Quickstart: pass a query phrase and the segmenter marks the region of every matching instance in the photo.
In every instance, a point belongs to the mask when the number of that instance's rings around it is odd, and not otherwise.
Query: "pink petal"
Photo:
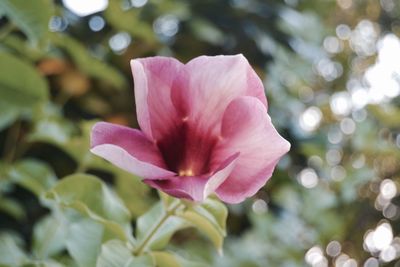
[[[204,197],[205,198],[214,193],[217,188],[227,179],[232,172],[235,166],[236,166],[236,162],[240,154],[241,153],[235,153],[235,154],[231,156],[223,162],[210,178],[205,185],[203,193]]]
[[[151,58],[136,59],[131,61],[131,65],[135,86],[135,98],[136,102],[137,118],[141,129],[149,139],[157,140],[170,131],[175,125],[177,119],[179,119],[171,101],[171,88],[174,80],[184,65],[175,59],[164,57],[149,57]]]
[[[91,152],[109,161],[115,165],[127,171],[144,178],[149,179],[161,179],[174,175],[175,173],[167,170],[164,162],[157,147],[145,137],[143,133],[138,130],[105,122],[99,122],[93,126],[91,136]]]
[[[230,203],[237,203],[242,201],[247,197],[254,195],[266,182],[271,176],[276,165],[279,160],[290,148],[290,144],[278,134],[274,127],[268,114],[265,105],[255,97],[239,97],[231,102],[225,111],[222,123],[221,132],[222,139],[218,147],[215,151],[215,160],[225,157],[239,151],[240,155],[231,174],[216,191],[219,198],[224,201]]]
[[[201,201],[203,198],[203,192],[205,184],[207,181],[207,177],[203,175],[204,176],[175,176],[168,179],[160,180],[144,180],[144,182],[152,187],[162,191],[172,196],[179,198],[183,198],[195,201]]]
[[[216,57],[202,56],[194,59],[186,64],[178,76],[172,89],[172,101],[179,113],[181,117],[187,120],[196,122],[197,126],[204,131],[215,134],[219,129],[221,120],[225,109],[232,100],[239,96],[253,96],[257,98],[267,107],[267,103],[263,85],[260,79],[249,64],[246,58],[241,55],[233,56],[214,56]]]
[[[196,176],[177,176],[162,180],[144,180],[144,182],[157,189],[161,190],[170,195],[180,198],[184,198],[198,202],[202,201],[207,197],[214,192],[217,187],[224,182],[226,178],[230,175],[236,163],[239,153],[235,153],[235,154],[227,158],[211,176],[204,175]]]

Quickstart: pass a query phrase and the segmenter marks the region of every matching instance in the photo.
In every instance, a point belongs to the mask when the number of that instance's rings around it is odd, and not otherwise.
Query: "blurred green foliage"
[[[400,35],[400,2],[392,0],[263,0],[184,1],[180,0],[109,0],[105,10],[82,17],[76,15],[59,1],[43,0],[0,0],[0,266],[231,266],[235,267],[268,266],[400,266],[399,190],[400,170],[400,100],[397,92],[386,92],[386,83],[369,99],[364,95],[372,90],[366,74],[379,60],[385,38],[399,39]],[[185,62],[196,56],[244,53],[265,83],[271,116],[280,133],[291,141],[291,153],[282,160],[269,183],[253,198],[239,205],[229,206],[229,216],[224,205],[212,199],[200,206],[189,206],[177,216],[168,217],[164,228],[148,238],[151,222],[162,220],[171,208],[179,210],[173,199],[162,195],[159,203],[157,194],[137,178],[89,154],[89,131],[94,122],[99,119],[137,127],[129,62],[133,58],[157,55],[173,56]],[[391,74],[399,87],[400,67]],[[131,253],[139,250],[150,252],[141,256]],[[400,49],[389,54],[398,59]]]

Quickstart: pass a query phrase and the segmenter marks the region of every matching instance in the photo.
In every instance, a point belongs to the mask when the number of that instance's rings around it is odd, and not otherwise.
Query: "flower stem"
[[[135,256],[136,255],[141,255],[144,251],[146,248],[148,244],[154,236],[167,220],[170,217],[174,215],[176,210],[185,205],[183,204],[180,200],[176,202],[171,204],[165,211],[165,212],[158,222],[154,224],[151,230],[148,234],[136,248],[134,251]]]
[[[77,169],[76,167],[75,173],[82,173],[86,172],[86,171],[88,167],[87,165],[89,162],[91,155],[89,152],[87,152],[82,159],[78,164]]]

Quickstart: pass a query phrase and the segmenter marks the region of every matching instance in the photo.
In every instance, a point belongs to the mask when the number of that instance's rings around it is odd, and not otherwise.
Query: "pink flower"
[[[134,79],[137,116],[141,131],[126,127],[103,122],[98,123],[92,128],[91,151],[127,171],[144,178],[144,182],[175,197],[201,201],[214,192],[223,201],[229,203],[237,203],[255,194],[271,176],[278,161],[290,148],[290,144],[277,133],[267,113],[267,102],[262,82],[242,54],[233,56],[197,57],[185,65],[172,58],[156,57],[132,60],[131,65]]]

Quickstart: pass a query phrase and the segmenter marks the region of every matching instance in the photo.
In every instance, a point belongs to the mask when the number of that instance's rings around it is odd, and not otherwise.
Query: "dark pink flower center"
[[[157,142],[158,147],[168,168],[172,171],[176,172],[180,176],[196,176],[206,174],[212,172],[211,163],[213,150],[218,140],[218,138],[206,132],[200,132],[196,127],[194,123],[184,120],[181,124],[163,138]]]

